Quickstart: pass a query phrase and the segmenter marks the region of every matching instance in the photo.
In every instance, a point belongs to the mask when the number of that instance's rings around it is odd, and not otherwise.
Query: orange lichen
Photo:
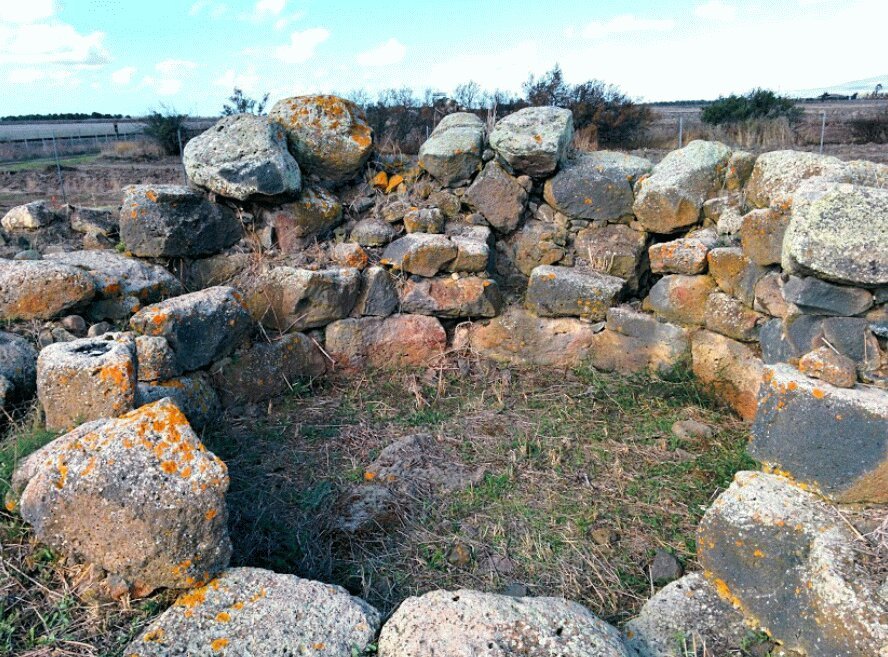
[[[168,474],[174,474],[178,469],[178,465],[173,461],[164,461],[161,465],[161,469]]]
[[[812,391],[812,396],[816,398],[817,399],[822,399],[826,396],[824,391],[822,389],[818,388],[814,388]]]
[[[143,642],[158,642],[162,640],[165,634],[164,630],[161,628],[157,628],[149,631],[143,636]]]
[[[211,521],[213,519],[218,515],[218,511],[215,509],[210,509],[204,514],[207,521]]]
[[[231,617],[228,612],[222,611],[217,614],[215,618],[216,621],[222,623],[226,623],[230,621]]]
[[[375,479],[377,475],[376,474],[376,473],[370,471],[366,471],[363,476],[366,481],[371,481]]]
[[[210,645],[213,651],[218,652],[222,650],[229,644],[229,640],[223,637],[213,640]]]
[[[324,650],[326,647],[324,643],[319,642],[314,644],[313,648],[316,650],[321,651],[319,650]]]
[[[371,182],[372,186],[376,188],[381,190],[385,190],[388,186],[389,180],[388,175],[385,171],[381,171],[375,175]]]
[[[149,189],[146,193],[145,195],[148,200],[152,202],[157,202],[158,197],[156,192],[153,190]]]

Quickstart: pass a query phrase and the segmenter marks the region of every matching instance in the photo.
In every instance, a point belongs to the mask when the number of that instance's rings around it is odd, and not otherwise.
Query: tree
[[[540,78],[536,78],[531,74],[523,86],[527,102],[533,106],[554,106],[567,107],[570,101],[571,89],[564,81],[562,69],[557,63],[551,70],[544,74]]]
[[[260,101],[246,96],[240,88],[235,87],[232,94],[224,105],[222,111],[222,116],[228,116],[247,113],[260,115],[264,115],[269,97],[267,92]]]
[[[769,90],[757,88],[744,95],[738,95],[732,94],[726,97],[721,97],[704,108],[701,115],[701,120],[705,123],[713,125],[736,123],[753,119],[772,119],[785,117],[792,122],[800,118],[801,112],[792,98],[780,96]]]
[[[168,156],[180,154],[180,138],[184,144],[185,136],[179,131],[183,131],[187,115],[178,114],[173,108],[162,106],[160,111],[152,110],[145,120],[146,125],[143,132],[154,139]]]
[[[470,81],[457,86],[454,91],[454,99],[462,109],[476,109],[481,96],[481,87],[476,81]]]

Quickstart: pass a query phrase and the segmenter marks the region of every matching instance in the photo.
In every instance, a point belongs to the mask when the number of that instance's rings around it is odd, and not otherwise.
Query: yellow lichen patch
[[[164,461],[161,465],[161,469],[168,474],[174,474],[178,469],[178,465],[173,461]]]
[[[213,651],[218,652],[222,650],[229,644],[229,640],[223,637],[213,640],[210,645]]]
[[[320,650],[324,650],[326,647],[324,643],[319,642],[314,644],[314,649],[320,651]]]
[[[377,475],[376,474],[376,473],[370,471],[366,471],[364,474],[364,479],[367,481],[371,481],[375,479]]]
[[[403,177],[400,175],[395,175],[391,177],[385,190],[385,194],[389,194],[397,189],[404,181]]]
[[[188,608],[192,608],[205,602],[208,589],[206,585],[194,589],[182,595],[176,600],[175,605]]]
[[[375,175],[371,182],[372,186],[380,190],[384,190],[388,187],[389,181],[388,175],[385,171],[381,171]]]
[[[218,514],[218,511],[215,509],[209,509],[204,515],[206,520],[209,521],[213,520]]]
[[[753,556],[757,558],[763,558],[765,555],[763,551],[759,549],[757,549],[753,552]]]
[[[233,604],[232,604],[231,608],[234,610],[239,610],[243,609],[244,605],[244,601],[238,601]]]
[[[144,635],[143,640],[145,642],[157,642],[161,641],[164,637],[165,631],[161,628],[157,628],[149,631]]]
[[[826,394],[822,389],[818,388],[814,388],[812,391],[812,396],[817,399],[823,399],[826,395]]]
[[[8,512],[13,512],[16,510],[17,506],[15,501],[11,499],[5,501],[5,507]]]
[[[260,599],[265,597],[267,593],[263,587],[255,594],[249,599],[249,602],[254,603]]]
[[[217,614],[215,618],[216,621],[222,623],[226,623],[230,621],[231,617],[229,613],[222,611]]]
[[[154,190],[150,189],[146,191],[145,195],[148,200],[156,203],[158,198],[157,194]]]

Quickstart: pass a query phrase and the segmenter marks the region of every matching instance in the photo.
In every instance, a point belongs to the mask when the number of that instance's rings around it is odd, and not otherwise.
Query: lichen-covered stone
[[[130,252],[139,257],[191,257],[215,254],[237,242],[243,236],[242,224],[228,207],[210,202],[204,194],[187,187],[172,185],[132,185],[124,188],[124,197],[120,215],[120,238]]]
[[[521,229],[510,236],[507,243],[511,249],[511,259],[519,271],[526,276],[530,276],[533,270],[538,266],[556,264],[566,256],[568,240],[567,231],[555,225],[539,221],[528,221]]]
[[[227,355],[239,345],[253,328],[253,323],[238,293],[231,287],[218,286],[176,297],[144,308],[131,318],[130,325],[135,332],[141,335],[165,337],[176,354],[177,361],[181,369],[186,372],[199,369],[218,359]]]
[[[39,200],[23,205],[14,207],[5,214],[0,222],[4,230],[12,232],[35,230],[46,227],[55,221],[55,214],[46,201]]]
[[[639,181],[636,190],[634,205],[634,213],[646,230],[656,233],[671,233],[682,228],[696,224],[699,220],[703,203],[721,184],[731,152],[725,144],[697,140],[678,150],[670,152],[653,170],[650,176]]]
[[[123,652],[129,657],[168,657],[172,655],[187,655],[191,657],[217,657],[224,655],[259,657],[318,654],[345,657],[363,653],[372,641],[380,624],[380,614],[368,604],[339,587],[255,568],[231,568],[201,587],[185,593],[164,613],[152,622]]]
[[[652,287],[648,297],[645,302],[645,309],[650,309],[660,317],[668,321],[683,324],[704,325],[706,320],[706,305],[709,297],[716,287],[712,278],[704,275],[697,275],[693,276],[675,274],[665,276]]]
[[[710,330],[743,342],[754,342],[758,340],[760,328],[766,321],[767,317],[745,306],[738,300],[721,292],[713,292],[707,299],[705,309],[705,327]]]
[[[697,330],[691,337],[692,368],[695,375],[704,385],[710,386],[716,396],[720,398],[745,420],[752,420],[756,415],[757,399],[762,377],[763,363],[747,345],[708,330]]]
[[[740,300],[749,307],[753,307],[755,299],[755,288],[758,282],[768,273],[768,269],[751,262],[743,253],[742,249],[738,247],[720,247],[711,250],[707,256],[708,272],[722,291]]]
[[[521,220],[527,205],[528,197],[528,189],[517,179],[511,175],[496,161],[490,161],[468,189],[464,197],[469,204],[476,210],[496,229],[504,233],[508,233],[516,229]]]
[[[632,185],[639,179],[652,171],[654,166],[652,162],[645,158],[616,151],[599,150],[597,151],[585,152],[580,155],[585,164],[596,167],[598,171],[611,173],[622,177]]]
[[[486,132],[484,124],[474,113],[458,112],[444,116],[419,150],[419,166],[426,170],[444,186],[454,186],[469,181],[481,165]]]
[[[514,597],[468,590],[446,591],[439,590],[406,599],[384,626],[380,635],[378,650],[380,657],[420,657],[486,655],[493,657],[515,657],[532,654],[536,657],[631,657],[619,632],[579,604],[559,598]]]
[[[177,361],[175,353],[166,338],[161,336],[154,336],[138,335],[135,340],[138,365],[138,380],[145,382],[155,381],[174,378],[182,373]]]
[[[447,345],[446,333],[439,320],[433,317],[418,315],[397,314],[386,318],[376,317],[352,318],[335,322],[327,326],[325,349],[336,362],[336,366],[348,369],[359,369],[367,366],[382,369],[391,369],[422,366],[431,364],[445,352]]]
[[[183,151],[183,161],[188,177],[193,184],[225,197],[244,201],[252,197],[273,197],[298,193],[301,188],[301,174],[297,163],[287,150],[286,135],[281,125],[270,121],[265,117],[246,113],[222,118],[212,127],[188,141]]]
[[[632,174],[627,174],[622,167],[607,167],[600,157],[590,157],[584,154],[565,164],[555,176],[547,180],[544,187],[544,199],[554,208],[571,218],[605,222],[617,222],[633,213],[632,207],[634,199],[631,183]]]
[[[754,310],[765,313],[774,317],[783,318],[799,314],[798,308],[785,299],[784,288],[787,277],[778,271],[771,271],[758,279],[753,289],[754,300],[753,305]]]
[[[86,338],[49,345],[40,352],[37,364],[37,385],[38,397],[44,410],[46,428],[52,431],[67,430],[88,421],[119,416],[134,408],[136,397],[137,370],[135,342],[131,334],[115,334],[111,333],[95,338]]]
[[[574,252],[578,261],[599,272],[623,278],[626,282],[628,291],[637,291],[643,278],[648,270],[647,254],[648,234],[623,224],[609,224],[604,226],[593,226],[581,230],[577,233],[574,243]]]
[[[667,273],[691,275],[705,273],[707,268],[707,254],[716,246],[718,237],[715,231],[711,229],[705,229],[693,233],[685,237],[652,245],[648,250],[651,271],[655,273]]]
[[[262,274],[246,296],[246,303],[254,319],[267,327],[283,332],[291,330],[301,331],[312,328],[318,328],[349,315],[357,300],[361,283],[361,273],[355,268],[335,268],[320,270],[299,269],[291,267],[277,267]]]
[[[769,209],[754,210],[743,216],[741,226],[739,231],[744,254],[754,263],[761,266],[780,264],[784,237],[789,221],[787,216]]]
[[[698,558],[719,594],[739,608],[746,617],[752,619],[786,650],[792,650],[811,657],[876,657],[888,642],[888,608],[876,593],[876,587],[861,576],[853,545],[855,538],[837,512],[817,497],[800,489],[781,477],[758,472],[739,472],[726,492],[717,498],[700,523],[697,534]]]
[[[745,190],[749,203],[756,207],[766,208],[772,205],[779,208],[789,208],[793,203],[795,190],[808,178],[821,177],[832,180],[846,180],[848,175],[847,165],[836,157],[788,150],[764,153],[757,158]]]
[[[648,371],[661,375],[670,373],[689,358],[689,341],[687,329],[657,320],[654,316],[621,306],[608,309],[606,329],[592,336],[592,347],[589,352],[589,361],[596,369],[626,373]]]
[[[231,406],[242,403],[255,403],[285,394],[298,382],[319,377],[326,372],[328,362],[316,343],[303,333],[289,333],[272,342],[258,341],[237,351],[232,357],[224,359],[215,364],[211,371],[213,382],[224,406]]]
[[[29,398],[33,395],[36,388],[36,370],[38,354],[28,341],[22,337],[8,332],[0,331],[0,411],[7,406]]]
[[[374,247],[385,246],[397,237],[398,231],[390,224],[384,221],[370,217],[368,217],[356,223],[351,232],[350,238],[362,246],[369,247]]]
[[[445,217],[439,209],[435,208],[418,208],[408,211],[405,215],[403,220],[405,229],[409,233],[421,232],[424,233],[444,233]]]
[[[581,268],[543,265],[533,269],[527,290],[526,303],[529,310],[542,317],[576,316],[596,321],[604,319],[608,308],[616,304],[625,286],[625,281],[617,277]]]
[[[46,260],[0,260],[0,320],[13,320],[50,319],[89,302],[95,296],[95,283],[92,276],[77,268]]]
[[[330,251],[330,256],[333,262],[342,267],[351,267],[360,270],[364,270],[369,263],[369,257],[367,253],[359,244],[352,242],[340,242],[333,245]]]
[[[888,392],[872,388],[859,387],[852,389],[839,388],[804,375],[788,365],[778,364],[765,368],[749,452],[757,459],[791,475],[794,479],[842,502],[888,503]]]
[[[753,170],[757,157],[755,154],[746,151],[736,150],[731,154],[725,174],[725,189],[730,192],[737,192],[747,183]]]
[[[458,250],[448,237],[443,235],[420,233],[414,233],[398,239],[387,246],[382,255],[381,263],[392,268],[421,276],[432,277],[457,257]]]
[[[495,280],[473,276],[456,278],[448,277],[438,277],[430,279],[408,280],[400,292],[400,304],[402,312],[449,318],[494,317],[501,311],[503,300]]]
[[[168,398],[180,409],[195,430],[200,431],[218,418],[221,408],[218,396],[205,373],[199,372],[194,374],[161,381],[139,382],[137,386],[136,407],[142,406]]]
[[[873,304],[873,295],[869,291],[859,288],[831,284],[813,277],[806,277],[802,278],[790,276],[783,287],[785,299],[807,314],[839,316],[851,316],[865,313]]]
[[[393,278],[384,267],[374,266],[366,269],[362,273],[361,289],[353,310],[353,314],[359,316],[376,316],[385,317],[392,314],[397,309],[399,301]]]
[[[448,271],[457,272],[482,272],[488,269],[490,257],[490,249],[489,244],[491,236],[490,228],[483,226],[473,226],[452,222],[444,229],[451,241],[457,249],[457,257],[447,265]]]
[[[570,110],[549,106],[525,108],[507,116],[497,122],[490,136],[490,145],[502,162],[516,174],[524,174],[535,177],[542,177],[553,173],[564,160],[573,136],[573,118]]]
[[[857,381],[857,369],[854,361],[826,346],[822,346],[806,354],[799,359],[799,371],[810,377],[820,379],[836,387],[847,388],[853,387]]]
[[[236,277],[247,269],[257,258],[256,254],[235,253],[231,254],[222,254],[192,261],[187,264],[185,270],[185,286],[192,291],[196,291],[209,287],[228,284]]]
[[[110,238],[119,233],[119,219],[116,207],[100,207],[96,208],[69,206],[69,218],[71,229],[88,236]]]
[[[227,532],[227,514],[224,496],[229,483],[225,465],[202,445],[183,415],[169,399],[137,409],[117,419],[89,423],[53,441],[27,458],[17,469],[12,482],[21,515],[31,525],[39,541],[92,565],[127,584],[135,596],[141,597],[158,588],[187,588],[203,583],[226,566],[232,549]]]
[[[278,244],[282,252],[286,254],[299,253],[310,238],[330,231],[341,223],[343,215],[342,205],[334,194],[319,187],[308,185],[303,189],[299,200],[269,210],[264,213],[265,220],[275,228]]]
[[[353,102],[330,95],[310,95],[284,99],[277,102],[269,113],[269,119],[282,125],[286,131],[289,148],[304,173],[313,173],[326,180],[341,183],[355,176],[372,153],[373,133],[362,110]]]

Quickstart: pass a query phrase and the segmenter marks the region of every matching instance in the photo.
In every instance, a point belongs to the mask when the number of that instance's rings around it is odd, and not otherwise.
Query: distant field
[[[92,138],[96,136],[115,135],[114,120],[86,120],[84,121],[8,122],[0,122],[0,141],[49,138],[53,137],[60,138]],[[141,134],[145,126],[144,121],[123,119],[116,122],[118,129],[118,133],[122,136]],[[206,127],[216,119],[197,119],[186,122],[186,127],[190,129]]]

